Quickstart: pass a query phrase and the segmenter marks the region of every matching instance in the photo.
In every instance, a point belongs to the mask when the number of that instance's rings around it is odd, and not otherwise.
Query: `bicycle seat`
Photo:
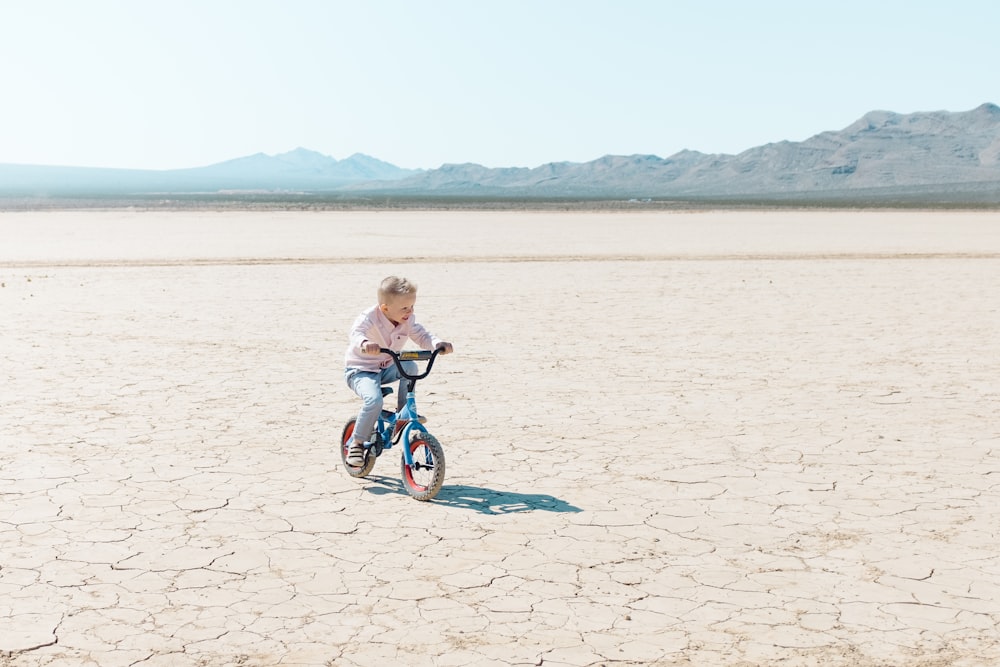
[[[381,392],[383,397],[387,396],[393,393],[394,389],[391,387],[390,387],[385,386],[381,387]]]

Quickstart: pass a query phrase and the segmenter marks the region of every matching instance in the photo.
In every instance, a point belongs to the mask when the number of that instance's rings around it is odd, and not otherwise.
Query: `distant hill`
[[[840,131],[825,131],[801,142],[782,141],[752,148],[736,155],[703,153],[687,149],[664,159],[655,155],[607,156],[585,163],[555,162],[532,168],[488,168],[475,164],[447,164],[432,170],[407,170],[359,153],[341,161],[303,148],[277,155],[256,154],[200,168],[160,171],[0,165],[0,194],[39,197],[92,193],[114,195],[247,192],[292,193],[351,198],[380,197],[609,199],[815,200],[830,201],[1000,203],[1000,106],[988,103],[966,112],[935,111],[904,114],[874,110]]]
[[[322,154],[301,147],[289,152],[272,156],[260,153],[203,167],[172,170],[136,170],[0,164],[0,193],[32,195],[36,196],[99,193],[116,194],[163,193],[209,193],[223,191],[329,191],[348,184],[374,180],[389,182],[416,174],[419,170],[407,170],[359,153],[340,161]]]
[[[351,189],[459,195],[597,197],[751,197],[756,198],[884,196],[910,197],[933,191],[939,194],[965,195],[1000,202],[1000,107],[985,103],[972,111],[901,114],[873,110],[843,130],[823,132],[801,142],[782,141],[753,148],[736,155],[708,154],[686,150],[664,159],[654,155],[606,156],[587,163],[551,163],[535,168],[488,169],[476,164],[452,164],[390,183],[353,185]]]

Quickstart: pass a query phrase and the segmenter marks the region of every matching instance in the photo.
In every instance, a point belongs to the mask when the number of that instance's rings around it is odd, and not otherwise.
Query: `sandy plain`
[[[994,665],[1000,661],[1000,216],[995,212],[725,212],[669,213],[351,212],[325,213],[73,211],[0,214],[0,666],[423,665]],[[367,480],[350,479],[340,468],[336,440],[357,402],[340,379],[346,328],[371,301],[377,280],[395,272],[419,283],[418,318],[457,347],[419,387],[419,403],[448,456],[446,485],[431,503],[412,501],[400,487],[398,448],[385,453]]]

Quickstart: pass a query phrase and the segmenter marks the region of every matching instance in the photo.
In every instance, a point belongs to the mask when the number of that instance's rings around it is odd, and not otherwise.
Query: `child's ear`
[[[383,314],[387,314],[388,309],[388,305],[386,304],[380,304],[379,308]]]

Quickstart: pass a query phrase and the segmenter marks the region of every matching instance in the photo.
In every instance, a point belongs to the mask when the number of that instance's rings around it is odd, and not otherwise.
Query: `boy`
[[[406,380],[401,377],[392,359],[378,350],[383,347],[401,352],[407,340],[412,340],[423,349],[442,349],[443,355],[453,352],[453,344],[441,340],[415,321],[414,314],[417,286],[406,279],[391,276],[384,279],[378,287],[378,303],[362,313],[355,321],[351,329],[345,357],[345,379],[348,385],[363,401],[355,426],[346,461],[350,466],[361,466],[364,462],[364,441],[372,432],[383,404],[381,386],[398,380],[397,410],[402,408],[406,400]],[[417,362],[407,361],[402,363],[407,373],[418,375]]]

